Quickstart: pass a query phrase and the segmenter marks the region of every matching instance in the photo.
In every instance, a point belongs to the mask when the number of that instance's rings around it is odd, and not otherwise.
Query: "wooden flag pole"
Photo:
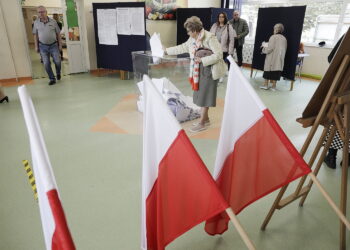
[[[347,228],[349,231],[350,229],[350,224],[346,217],[344,215],[333,201],[328,194],[324,189],[314,174],[312,172],[308,174],[308,175],[316,185],[318,187],[322,194],[333,209],[336,213],[337,215],[343,223]]]
[[[233,211],[231,207],[230,207],[225,210],[229,217],[231,221],[234,225],[244,242],[249,250],[255,250],[255,247],[251,240],[249,238],[247,234],[241,225]]]

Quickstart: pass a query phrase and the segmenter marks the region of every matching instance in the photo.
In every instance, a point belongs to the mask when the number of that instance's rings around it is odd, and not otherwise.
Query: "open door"
[[[81,22],[80,13],[83,13],[81,8],[83,8],[83,1],[79,0],[62,0],[63,16],[65,24],[65,31],[64,29],[65,34],[69,65],[69,73],[75,73],[88,72],[85,64],[85,58],[84,47],[82,39],[82,31],[80,27]]]

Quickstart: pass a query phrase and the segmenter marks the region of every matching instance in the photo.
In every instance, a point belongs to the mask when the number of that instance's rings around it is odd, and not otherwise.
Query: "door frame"
[[[29,42],[27,36],[23,14],[23,9],[22,11],[23,6],[21,5],[20,1],[16,1],[17,3],[17,7],[21,14],[21,18],[20,18],[22,33],[25,34],[24,39],[26,51],[26,54],[27,62],[29,66],[32,79],[34,79],[33,76],[33,69],[30,54]]]
[[[78,16],[79,28],[80,36],[80,40],[82,48],[82,55],[81,53],[84,68],[84,72],[88,72],[87,61],[87,57],[86,50],[87,48],[85,30],[82,28],[85,27],[85,19],[83,18],[84,12],[84,1],[82,0],[73,0],[77,3],[78,1],[78,10],[77,12]],[[25,35],[24,41],[26,50],[26,56],[27,62],[30,68],[31,76],[34,80],[33,75],[33,66],[31,61],[29,43],[27,36],[28,35]],[[25,25],[22,9],[26,7],[21,5],[20,1],[16,1],[18,10],[21,14],[21,21],[20,19],[23,34],[26,34],[26,30]],[[66,15],[65,10],[66,12],[66,6],[64,2],[64,6],[62,2],[66,0],[59,0],[61,5],[59,8],[61,8],[64,16],[66,25],[67,25]],[[69,63],[69,53],[68,55],[68,65]],[[27,6],[30,7],[37,7],[35,6]],[[67,31],[68,33],[68,29],[66,29]],[[68,52],[68,47],[67,50]]]
[[[81,48],[81,57],[83,69],[83,72],[88,72],[88,68],[86,62],[87,62],[86,53],[86,49],[87,49],[86,45],[86,41],[85,30],[82,28],[85,27],[84,10],[84,0],[72,0],[76,3],[77,9],[77,13],[79,29],[80,41],[70,41],[69,43],[73,44],[80,44]],[[70,54],[67,41],[69,41],[68,28],[68,24],[66,12],[67,8],[65,0],[61,0],[61,3],[64,21],[66,26],[64,31],[65,33],[67,47],[68,61],[73,61],[69,59],[70,55]]]

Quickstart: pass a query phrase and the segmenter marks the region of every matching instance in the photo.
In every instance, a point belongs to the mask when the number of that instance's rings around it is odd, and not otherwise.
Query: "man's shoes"
[[[56,78],[58,79],[56,80],[61,80],[61,75],[59,74],[57,74]]]
[[[56,80],[50,80],[49,85],[53,85],[56,84]]]

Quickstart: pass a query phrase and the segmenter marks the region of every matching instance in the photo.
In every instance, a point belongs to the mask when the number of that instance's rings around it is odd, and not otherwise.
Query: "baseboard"
[[[33,81],[32,77],[19,77],[18,79],[14,78],[2,79],[0,79],[0,84],[5,87],[8,86],[14,86],[26,84],[30,84],[34,82]]]
[[[100,68],[98,69],[90,70],[90,74],[95,75],[93,76],[98,76],[98,77],[107,75],[112,74],[118,73],[120,77],[121,80],[128,80],[129,78],[128,74],[127,76],[128,71],[120,70],[108,69]]]
[[[99,68],[100,69],[96,69],[90,70],[90,74],[97,76],[102,76],[110,74],[119,73],[120,73],[120,70],[109,69]]]
[[[305,78],[316,80],[322,80],[322,76],[318,75],[303,73],[301,73],[301,76]]]

